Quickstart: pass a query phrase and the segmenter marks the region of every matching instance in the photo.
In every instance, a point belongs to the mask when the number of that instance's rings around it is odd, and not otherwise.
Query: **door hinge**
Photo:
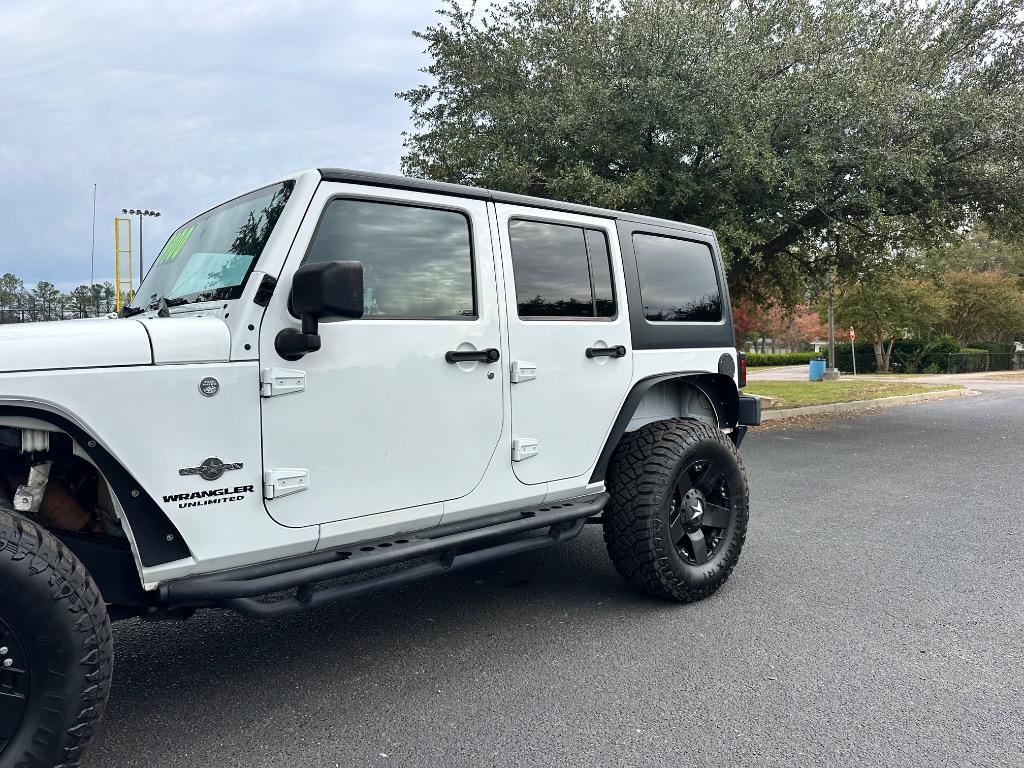
[[[260,390],[261,396],[266,398],[304,391],[306,375],[304,371],[288,369],[273,368],[262,370],[260,380],[261,385]]]
[[[518,383],[536,379],[536,372],[537,368],[535,363],[521,360],[512,361],[511,368],[511,383]]]
[[[282,468],[265,471],[264,476],[264,498],[269,499],[278,498],[305,490],[309,487],[309,470],[300,468]]]
[[[539,440],[531,438],[514,438],[512,444],[512,460],[515,462],[522,461],[537,455],[538,451]]]

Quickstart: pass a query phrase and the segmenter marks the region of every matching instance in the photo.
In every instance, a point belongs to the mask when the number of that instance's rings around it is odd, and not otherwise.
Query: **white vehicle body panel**
[[[500,366],[475,362],[450,364],[445,361],[446,351],[501,347],[499,312],[486,203],[425,194],[322,183],[297,236],[285,270],[262,325],[259,350],[263,367],[301,368],[306,374],[305,392],[264,399],[262,406],[265,467],[306,467],[309,471],[309,490],[266,501],[269,514],[282,525],[300,526],[346,520],[406,509],[408,515],[394,514],[395,519],[421,520],[421,507],[465,496],[479,483],[494,453],[502,427],[503,413],[501,378],[487,376]],[[281,328],[298,328],[299,322],[287,310],[291,276],[301,263],[326,203],[339,196],[446,208],[461,211],[470,217],[478,308],[478,319],[435,320],[370,318],[320,324],[321,349],[293,363],[279,358],[273,344]]]
[[[144,327],[136,321],[114,322],[105,318],[93,319],[0,325],[0,371],[25,371],[141,365],[149,364],[153,361],[149,338]]]
[[[223,319],[212,317],[176,317],[173,322],[166,322],[167,318],[144,318],[140,320],[149,334],[152,347],[153,361],[156,365],[210,362],[225,362],[230,359],[231,343],[231,334],[227,324]]]
[[[513,464],[515,474],[523,483],[532,484],[571,478],[589,478],[616,414],[607,404],[621,401],[628,391],[633,372],[628,318],[625,311],[625,290],[614,220],[500,204],[496,208],[504,277],[504,300],[508,328],[510,360],[524,359],[536,364],[536,378],[511,387],[511,410],[513,437],[537,440],[537,455]],[[615,318],[523,319],[518,316],[514,268],[508,233],[509,219],[568,224],[605,232],[611,256],[613,285],[619,309]],[[612,347],[623,345],[628,351],[624,358],[586,357],[588,347]]]
[[[242,363],[106,368],[0,375],[0,403],[36,404],[73,415],[78,423],[121,462],[175,524],[192,554],[190,558],[143,570],[142,578],[147,584],[200,571],[217,570],[314,550],[318,536],[318,528],[290,529],[279,526],[266,515],[260,485],[261,464],[258,401],[258,365]],[[255,489],[237,501],[186,506],[189,502],[163,500],[166,496],[252,485]],[[211,483],[198,476],[180,476],[179,469],[197,466],[209,456],[244,465]],[[198,382],[209,375],[219,380],[220,392],[212,398],[201,395]],[[143,326],[132,320],[107,320],[107,325]],[[164,318],[169,325],[178,321]]]

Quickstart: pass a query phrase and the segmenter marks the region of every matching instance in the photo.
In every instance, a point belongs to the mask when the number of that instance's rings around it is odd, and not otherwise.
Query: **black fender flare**
[[[191,557],[191,552],[177,528],[147,491],[105,447],[70,415],[56,411],[50,406],[0,403],[0,417],[8,416],[30,418],[47,423],[68,434],[88,456],[111,486],[130,527],[142,566],[150,567]]]
[[[591,477],[590,483],[603,482],[612,456],[630,421],[637,410],[645,394],[655,385],[674,380],[682,381],[697,388],[709,400],[716,415],[719,427],[725,429],[733,428],[738,424],[739,408],[739,391],[733,378],[724,374],[698,371],[688,372],[684,371],[652,375],[636,382],[624,400],[603,448]]]

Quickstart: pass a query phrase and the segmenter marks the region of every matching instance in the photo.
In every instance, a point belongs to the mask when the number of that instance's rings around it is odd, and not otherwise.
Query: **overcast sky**
[[[0,273],[13,271],[30,284],[47,279],[65,289],[89,280],[93,183],[98,184],[95,253],[97,281],[113,278],[113,217],[124,207],[158,208],[164,216],[145,223],[145,253],[153,257],[176,226],[219,201],[296,170],[326,165],[397,172],[401,153],[401,132],[408,128],[408,105],[392,94],[423,82],[423,43],[410,34],[435,20],[436,0],[176,0],[169,2],[2,0],[0,16]]]

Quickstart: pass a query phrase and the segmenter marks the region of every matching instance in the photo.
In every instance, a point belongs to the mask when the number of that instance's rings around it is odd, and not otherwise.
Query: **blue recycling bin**
[[[809,381],[822,381],[826,366],[826,360],[822,358],[811,359],[809,363],[809,372],[808,377]]]

